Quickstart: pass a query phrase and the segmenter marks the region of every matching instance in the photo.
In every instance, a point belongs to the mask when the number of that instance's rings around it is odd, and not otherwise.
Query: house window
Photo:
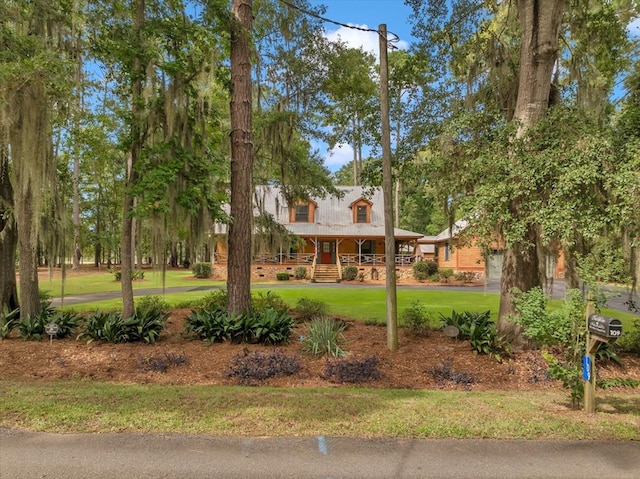
[[[295,222],[309,222],[309,207],[308,203],[303,205],[297,205],[295,208]]]
[[[369,240],[362,242],[362,244],[360,250],[362,254],[374,254],[375,252],[375,241]]]
[[[356,220],[357,223],[366,223],[368,222],[367,217],[368,209],[367,205],[358,205],[357,207]]]
[[[446,261],[450,261],[451,252],[450,245],[449,243],[446,243],[444,247],[444,253],[445,257],[444,260]]]

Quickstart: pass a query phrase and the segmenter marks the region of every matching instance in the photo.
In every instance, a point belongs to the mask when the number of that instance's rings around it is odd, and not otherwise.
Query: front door
[[[321,241],[321,251],[320,264],[331,264],[335,263],[335,241]]]

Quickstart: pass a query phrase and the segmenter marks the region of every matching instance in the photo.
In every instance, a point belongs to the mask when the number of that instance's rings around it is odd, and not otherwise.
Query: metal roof
[[[256,187],[254,196],[255,214],[259,213],[261,209],[273,216],[276,221],[287,228],[292,233],[300,236],[337,237],[384,237],[384,203],[381,189],[365,188],[361,186],[340,186],[336,188],[344,195],[340,198],[330,195],[324,198],[316,197],[309,198],[316,203],[314,222],[307,223],[297,222],[290,222],[289,207],[278,186],[261,185]],[[371,204],[370,223],[353,223],[353,211],[351,206],[362,198]],[[422,238],[422,234],[394,227],[394,236],[399,239],[415,239]],[[216,233],[226,233],[226,224],[216,228]]]

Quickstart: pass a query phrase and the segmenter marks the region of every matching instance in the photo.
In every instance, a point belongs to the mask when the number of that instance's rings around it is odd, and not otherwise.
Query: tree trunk
[[[518,0],[518,9],[521,34],[521,47],[518,95],[513,119],[519,123],[517,137],[522,137],[529,127],[533,126],[544,117],[548,108],[553,68],[557,57],[557,45],[565,0]],[[538,244],[540,240],[536,225],[530,224],[527,228],[523,241],[508,248],[505,252],[502,274],[499,318],[497,326],[500,333],[512,336],[514,341],[518,342],[519,329],[507,318],[515,313],[512,297],[512,289],[516,287],[524,292],[541,285],[541,263],[538,253]],[[511,207],[516,213],[520,206],[514,202]]]
[[[19,299],[22,315],[37,316],[41,311],[37,270],[38,264],[38,227],[40,216],[47,157],[47,147],[49,135],[49,122],[46,92],[43,85],[35,80],[24,85],[15,95],[13,107],[13,122],[9,131],[13,166],[12,172],[13,176],[15,215],[18,236],[20,283]]]
[[[132,78],[132,90],[131,107],[132,111],[131,128],[131,139],[130,166],[123,201],[123,225],[121,243],[121,281],[123,305],[122,317],[129,317],[134,315],[135,309],[132,280],[134,253],[133,243],[134,231],[134,223],[133,218],[134,206],[133,187],[137,182],[136,168],[137,160],[143,145],[142,124],[142,113],[143,107],[140,105],[146,68],[142,60],[143,38],[143,30],[145,15],[145,0],[136,0],[136,16],[134,22],[134,28],[136,32],[138,54],[134,59]]]
[[[10,178],[8,155],[8,137],[5,129],[0,125],[0,265],[3,265],[0,269],[0,311],[6,308],[10,312],[19,306],[18,300],[15,265],[15,253],[18,241],[15,220],[13,214],[13,190]]]
[[[231,198],[230,211],[231,219],[228,238],[229,247],[227,287],[228,291],[228,308],[230,313],[237,314],[249,311],[251,306],[250,284],[251,274],[251,265],[252,203],[252,179],[253,157],[252,126],[252,92],[250,47],[253,16],[252,9],[252,0],[232,0],[231,43]]]
[[[521,43],[518,91],[514,115],[514,119],[519,122],[518,136],[522,136],[527,129],[535,124],[544,117],[548,108],[551,89],[551,81],[553,70],[557,57],[557,47],[565,0],[518,0],[518,10],[521,33]]]

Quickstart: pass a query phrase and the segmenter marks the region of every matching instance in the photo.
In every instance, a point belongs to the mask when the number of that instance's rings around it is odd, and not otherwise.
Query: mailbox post
[[[622,324],[619,320],[602,316],[594,313],[594,303],[590,295],[587,302],[586,315],[587,325],[586,350],[583,362],[584,396],[584,410],[588,413],[595,413],[595,388],[596,384],[595,365],[595,354],[600,345],[604,343],[614,342],[622,335]]]

